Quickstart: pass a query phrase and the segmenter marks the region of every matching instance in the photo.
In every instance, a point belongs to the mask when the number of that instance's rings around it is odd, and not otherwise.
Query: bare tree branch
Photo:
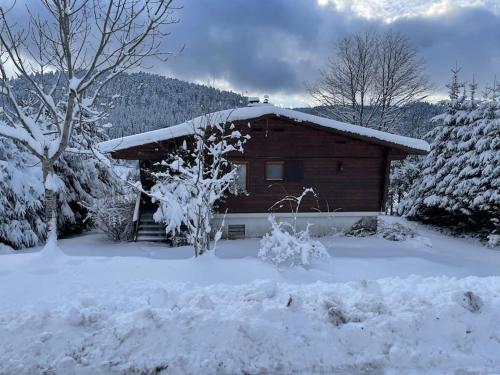
[[[54,164],[66,150],[73,139],[74,128],[78,126],[82,129],[100,126],[105,116],[105,111],[97,110],[94,106],[100,91],[104,85],[119,74],[131,68],[140,67],[148,58],[155,57],[162,58],[169,55],[162,48],[160,41],[167,34],[163,28],[178,22],[173,16],[174,11],[173,0],[116,0],[112,1],[92,0],[41,0],[44,13],[36,14],[28,8],[29,26],[27,31],[14,24],[9,23],[9,13],[13,8],[0,5],[0,95],[7,97],[8,108],[0,114],[0,135],[14,140],[25,147],[41,161],[46,191],[46,201],[54,206],[47,207],[47,223],[52,222],[56,214],[52,177]],[[7,74],[7,65],[12,66],[14,75],[29,87],[29,99],[24,103],[19,102]]]
[[[391,30],[381,34],[370,30],[360,33],[354,34],[338,41],[335,50],[334,56],[330,58],[325,69],[320,72],[320,80],[309,88],[310,94],[320,103],[323,114],[336,119],[364,126],[374,127],[380,130],[391,130],[404,113],[409,105],[425,98],[430,86],[424,72],[424,63],[418,56],[416,50],[411,47],[407,39],[400,33]]]

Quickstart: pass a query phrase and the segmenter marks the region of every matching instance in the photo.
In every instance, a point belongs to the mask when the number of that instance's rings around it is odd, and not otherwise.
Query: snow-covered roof
[[[371,140],[375,143],[382,143],[390,145],[396,148],[402,148],[408,151],[420,154],[430,152],[430,145],[422,140],[384,132],[369,128],[341,122],[326,118],[268,104],[261,104],[216,112],[204,116],[197,117],[189,121],[173,126],[107,141],[98,145],[101,152],[113,152],[127,149],[133,147],[181,137],[193,134],[193,128],[206,126],[207,122],[213,123],[222,123],[253,119],[268,115],[273,115],[292,120],[296,122],[312,124],[335,130],[346,135]]]

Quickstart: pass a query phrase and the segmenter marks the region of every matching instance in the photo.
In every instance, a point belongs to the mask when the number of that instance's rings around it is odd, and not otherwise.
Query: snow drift
[[[333,284],[317,283],[299,286],[262,280],[239,286],[217,285],[202,287],[191,284],[165,284],[139,281],[79,292],[70,300],[50,301],[44,306],[34,306],[17,310],[15,306],[0,308],[0,374],[28,374],[39,373],[62,374],[265,374],[270,373],[293,374],[328,373],[344,374],[399,373],[454,374],[458,371],[478,371],[490,373],[500,370],[500,277],[455,279],[446,277],[424,278],[414,276],[407,279],[398,278]]]

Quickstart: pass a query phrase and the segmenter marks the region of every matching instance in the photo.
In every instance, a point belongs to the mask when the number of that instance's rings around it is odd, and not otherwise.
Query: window
[[[266,180],[275,181],[283,180],[284,178],[284,162],[280,161],[270,161],[266,162]]]
[[[235,161],[237,162],[232,162],[232,163],[234,167],[237,171],[236,184],[236,188],[237,192],[247,191],[247,183],[248,163],[243,161]]]
[[[303,160],[286,160],[285,163],[285,180],[288,181],[295,182],[302,181],[304,177],[304,171]]]

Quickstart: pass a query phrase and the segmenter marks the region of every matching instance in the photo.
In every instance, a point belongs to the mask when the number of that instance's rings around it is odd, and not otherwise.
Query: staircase
[[[136,236],[136,241],[166,241],[165,224],[161,223],[156,223],[153,219],[153,211],[145,210],[140,213],[138,226]]]

